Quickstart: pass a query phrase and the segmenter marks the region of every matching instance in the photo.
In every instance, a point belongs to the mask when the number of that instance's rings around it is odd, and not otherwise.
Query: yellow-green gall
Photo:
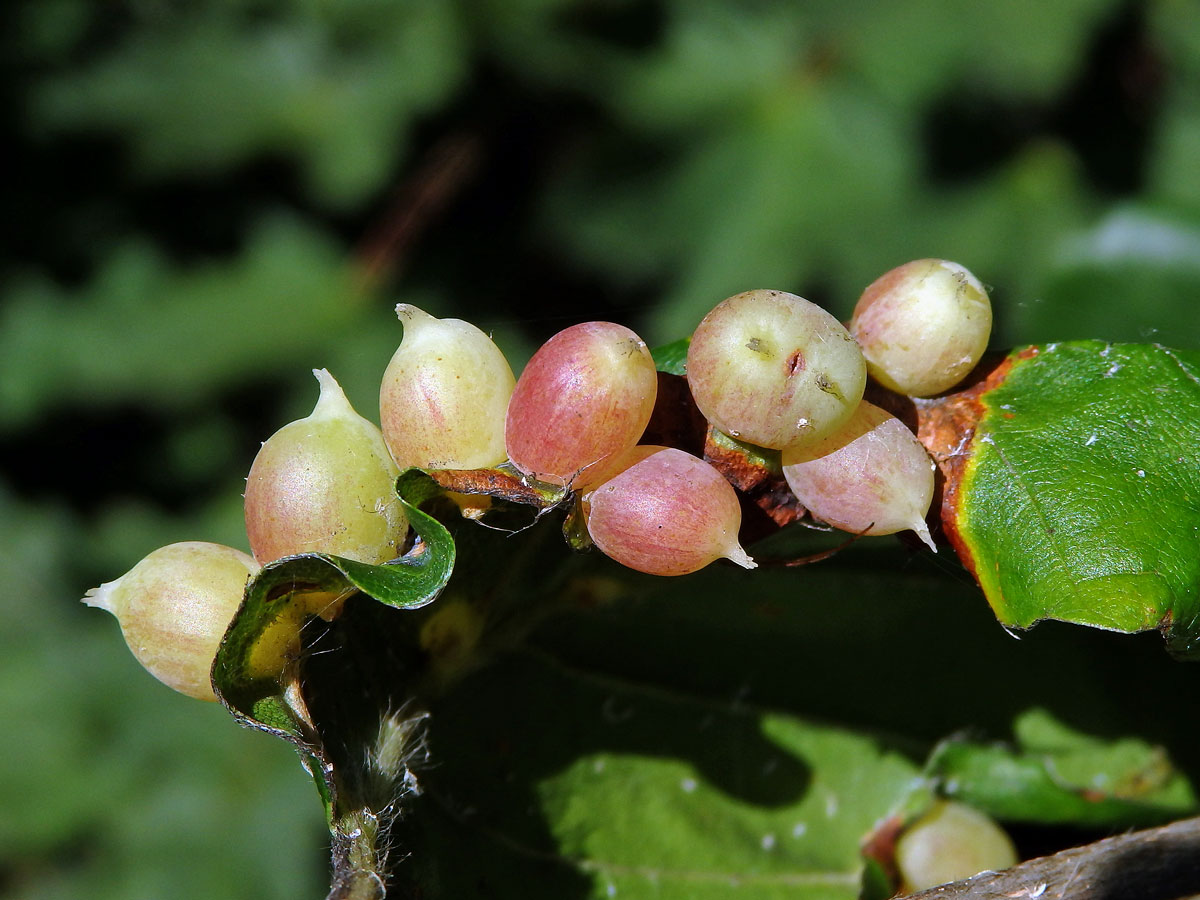
[[[505,461],[504,426],[507,406],[515,384],[513,373],[498,347],[477,327],[459,319],[438,319],[409,304],[399,304],[395,311],[404,325],[404,335],[383,376],[380,392],[380,423],[389,450],[399,467],[472,469],[493,467]]]
[[[308,552],[322,552],[371,564],[380,564],[398,556],[409,526],[394,487],[400,471],[391,458],[379,429],[354,411],[335,379],[326,370],[313,370],[320,383],[320,396],[312,415],[284,426],[265,442],[256,457],[248,477],[245,496],[245,516],[248,539],[255,558],[263,565],[281,557]]]
[[[135,657],[153,676],[174,689],[195,698],[212,701],[216,700],[210,681],[210,670],[222,637],[242,601],[247,580],[259,569],[253,558],[234,548],[206,542],[180,542],[155,550],[122,577],[88,591],[82,602],[111,612],[119,622],[124,638]]]
[[[966,878],[983,871],[1004,869],[1016,864],[1018,857],[1011,840],[1005,831],[987,815],[967,805],[951,801],[939,801],[907,829],[897,843],[895,859],[907,891],[921,891],[941,884]]]

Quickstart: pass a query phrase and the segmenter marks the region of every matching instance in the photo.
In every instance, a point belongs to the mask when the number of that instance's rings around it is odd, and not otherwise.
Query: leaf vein
[[[1056,531],[1052,526],[1041,501],[1032,488],[1020,476],[1018,472],[1006,455],[1003,448],[997,443],[992,442],[993,448],[1010,475],[1014,484],[1025,494],[1041,525],[1047,544],[1057,560],[1062,571],[1069,573],[1072,569],[1064,553],[1063,548],[1059,546],[1054,537]]]
[[[1169,348],[1157,344],[1164,354],[1174,362],[1189,380],[1200,386],[1200,377],[1178,357],[1176,353]]]

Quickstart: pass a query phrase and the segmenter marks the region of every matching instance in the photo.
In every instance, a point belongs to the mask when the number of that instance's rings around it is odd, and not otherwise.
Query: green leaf
[[[686,366],[687,354],[691,338],[687,337],[652,349],[651,354],[658,371],[671,375],[682,376],[686,375]]]
[[[81,288],[64,288],[42,274],[14,278],[0,309],[0,427],[30,421],[46,406],[79,402],[92,405],[140,402],[174,411],[216,389],[232,390],[247,375],[275,367],[295,371],[295,361],[324,351],[320,345],[334,335],[353,341],[352,326],[360,324],[354,274],[333,238],[311,223],[288,213],[264,214],[240,255],[231,260],[179,267],[147,241],[132,239],[112,247],[91,281]],[[130,323],[136,323],[138,337],[131,340]],[[273,339],[264,347],[263,333],[270,333]]]
[[[249,708],[256,724],[295,743],[318,782],[334,838],[336,897],[371,896],[383,846],[400,848],[391,863],[394,886],[431,896],[599,897],[659,892],[659,896],[854,898],[871,867],[859,847],[880,821],[895,821],[930,789],[919,776],[928,732],[944,735],[943,670],[954,666],[986,705],[1023,696],[1071,657],[1058,650],[1042,665],[998,631],[945,620],[946,608],[964,610],[965,586],[862,549],[804,573],[780,568],[747,572],[719,566],[697,578],[659,579],[634,574],[594,554],[567,552],[551,500],[501,473],[408,473],[399,482],[423,540],[435,548],[450,532],[415,508],[439,509],[440,489],[493,485],[495,514],[510,512],[516,499],[536,527],[515,536],[456,518],[451,508],[458,569],[438,602],[418,608],[423,592],[444,581],[439,565],[392,598],[410,608],[398,611],[359,593],[328,623],[311,616],[311,587],[365,586],[391,567],[357,567],[315,556],[294,558],[268,570],[296,577],[263,576],[250,595],[269,595],[268,582],[314,626],[295,665]],[[998,695],[970,664],[987,659],[986,666],[1025,664]],[[890,735],[876,699],[882,673],[896,692]],[[982,796],[1009,785],[989,769],[972,783]],[[915,617],[924,624],[898,655],[887,648]],[[254,655],[254,640],[236,652],[232,630],[221,651],[236,662]],[[897,572],[884,599],[872,570]],[[1101,806],[1092,822],[1110,823],[1125,807]],[[1061,689],[1078,706],[1078,686],[1063,678]],[[250,597],[238,620],[255,621]],[[958,595],[938,604],[950,585]]]
[[[911,0],[901,3],[863,6],[852,10],[837,4],[829,4],[830,25],[846,43],[847,67],[869,80],[879,92],[899,103],[914,104],[947,90],[947,86],[964,78],[972,87],[987,86],[1024,99],[1051,97],[1075,71],[1086,50],[1087,39],[1112,11],[1112,0],[1079,0],[1021,8],[1002,5],[965,5],[946,0]],[[910,51],[915,47],[921,47],[922,60],[915,65]]]
[[[409,469],[398,478],[397,491],[417,540],[412,549],[393,564],[374,566],[324,554],[303,554],[267,564],[247,587],[245,597],[218,650],[211,675],[217,696],[241,724],[274,734],[294,744],[317,787],[331,832],[333,871],[332,899],[367,900],[384,896],[378,872],[384,852],[386,821],[393,803],[409,788],[407,761],[420,750],[424,712],[413,693],[433,649],[404,613],[429,605],[447,585],[455,567],[456,547],[451,533],[436,519],[417,507],[441,494],[440,486],[421,470]]]
[[[1046,618],[1124,632],[1161,628],[1173,652],[1186,657],[1200,656],[1200,471],[1195,450],[1200,438],[1200,354],[1157,346],[1080,342],[1049,345],[1016,353],[1002,382],[980,395],[981,411],[950,521],[998,619],[1005,624],[1024,628]]]
[[[212,678],[219,699],[242,724],[271,733],[293,744],[316,783],[332,836],[334,884],[330,897],[349,900],[380,896],[389,822],[414,793],[413,764],[427,756],[425,733],[429,702],[501,649],[515,644],[532,624],[575,596],[561,593],[562,581],[572,570],[559,523],[541,516],[564,498],[499,470],[427,472],[413,468],[401,474],[396,487],[418,541],[396,562],[377,567],[319,553],[290,556],[264,567],[248,586],[246,595],[218,650]],[[452,497],[462,491],[480,493],[486,487],[494,495],[485,507],[471,507],[470,514],[488,527],[466,521]],[[470,549],[471,564],[454,576],[461,544]]]
[[[523,652],[468,681],[445,702],[433,708],[429,742],[438,752],[436,765],[421,775],[423,795],[398,827],[398,842],[413,851],[399,875],[435,897],[508,895],[520,885],[533,897],[656,896],[666,898],[856,898],[862,871],[858,842],[909,788],[917,766],[876,739],[784,714],[617,680],[566,667],[543,655]]]
[[[1015,725],[1016,745],[985,744],[959,739],[948,740],[933,752],[926,773],[936,780],[939,792],[1007,821],[1129,827],[1159,824],[1186,815],[1196,808],[1196,798],[1189,783],[1171,764],[1163,750],[1138,739],[1101,740],[1068,728],[1043,709],[1033,709],[1020,716]]]
[[[1113,209],[1099,221],[1073,235],[1058,247],[1041,296],[1034,302],[1019,304],[1009,311],[1010,326],[1045,343],[1060,338],[1082,337],[1113,341],[1145,341],[1161,333],[1177,346],[1200,346],[1200,308],[1194,300],[1200,291],[1200,216],[1166,212],[1152,207],[1131,204]]]
[[[449,96],[464,74],[464,28],[453,8],[436,0],[418,0],[402,4],[352,2],[331,7],[289,6],[268,10],[251,4],[198,4],[176,18],[146,13],[132,16],[136,26],[109,41],[80,68],[59,71],[39,85],[30,104],[30,117],[44,127],[64,131],[95,130],[119,132],[132,147],[143,175],[206,173],[234,167],[261,154],[284,154],[302,163],[309,187],[318,200],[344,208],[367,200],[390,176],[397,147],[404,148],[412,123]]]
[[[868,865],[859,848],[880,822],[901,821],[941,783],[918,776],[931,744],[920,738],[971,708],[977,722],[1033,695],[1062,707],[1079,706],[1081,692],[1071,647],[1060,642],[1040,653],[1034,641],[1014,642],[969,604],[966,586],[913,565],[892,567],[888,591],[869,573],[886,562],[860,550],[818,568],[745,572],[724,568],[682,579],[623,578],[616,566],[599,567],[567,588],[579,600],[531,634],[531,639],[431,704],[427,731],[432,760],[415,771],[422,792],[395,825],[394,843],[411,854],[396,870],[397,884],[431,898],[489,895],[537,898],[630,896],[855,898]],[[1092,766],[1118,779],[1142,760],[1119,742]],[[1094,826],[1122,825],[1130,818],[1130,805],[1106,804],[1072,820]],[[999,795],[1012,784],[1006,772],[985,770],[972,786],[978,796]],[[1032,804],[1043,798],[1027,792],[1018,819],[1057,822]],[[1146,814],[1162,820],[1191,800],[1184,783],[1176,807],[1166,803]],[[1111,749],[1094,739],[1072,734],[1081,761],[1089,747]],[[1040,739],[1037,750],[1060,738],[1047,727]],[[996,669],[1016,671],[1001,683],[986,676]],[[1129,672],[1128,657],[1118,651],[1112,663]],[[1156,653],[1159,676],[1172,662]],[[881,711],[880,685],[886,683],[889,702]]]
[[[454,569],[455,547],[452,536],[440,522],[417,507],[438,492],[436,484],[418,470],[409,470],[400,477],[397,489],[412,528],[420,539],[411,551],[392,564],[375,566],[324,554],[314,553],[288,557],[266,565],[248,585],[245,599],[220,646],[213,667],[213,683],[220,699],[240,721],[297,742],[305,752],[314,750],[313,722],[287,690],[297,677],[294,664],[300,649],[300,632],[309,616],[330,612],[358,591],[388,606],[403,609],[419,608],[431,602],[446,585]]]

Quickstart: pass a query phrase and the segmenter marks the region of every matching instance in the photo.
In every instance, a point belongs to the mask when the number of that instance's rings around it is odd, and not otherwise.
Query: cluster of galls
[[[355,412],[331,374],[316,369],[321,394],[312,415],[283,427],[262,445],[246,481],[245,520],[252,557],[231,548],[198,542],[172,545],[152,553],[125,576],[89,592],[84,601],[114,612],[135,655],[157,678],[192,696],[214,699],[207,675],[218,644],[258,566],[296,553],[321,552],[378,565],[399,555],[409,527],[394,488],[403,469],[489,469],[506,464],[528,479],[577,494],[591,540],[604,554],[633,569],[656,575],[689,574],[722,557],[750,569],[755,565],[737,541],[742,515],[734,487],[708,462],[676,448],[639,444],[654,409],[658,382],[655,363],[643,340],[623,325],[594,321],[564,329],[537,351],[518,380],[489,336],[465,321],[436,318],[402,303],[403,340],[382,377],[379,429]],[[884,534],[911,529],[932,546],[924,520],[934,491],[933,466],[922,445],[901,421],[862,399],[868,373],[891,390],[915,396],[935,395],[955,385],[976,363],[987,345],[992,314],[984,287],[964,268],[942,260],[919,260],[896,268],[866,288],[847,329],[826,311],[795,294],[765,290],[745,292],[719,303],[699,324],[688,347],[686,377],[696,406],[714,428],[747,443],[780,451],[787,483],[809,512],[835,527],[859,534]]]

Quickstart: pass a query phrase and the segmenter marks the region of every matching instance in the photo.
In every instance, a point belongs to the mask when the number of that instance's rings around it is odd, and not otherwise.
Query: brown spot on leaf
[[[939,505],[943,533],[955,550],[963,564],[974,573],[974,567],[970,552],[958,528],[961,501],[960,488],[969,461],[978,423],[985,412],[983,396],[1002,383],[1013,365],[1013,356],[987,355],[966,378],[960,390],[932,398],[915,398],[911,400],[916,416],[918,438],[930,454],[938,468],[938,493],[934,504]],[[1016,359],[1025,359],[1037,355],[1038,349],[1031,346],[1016,355]]]

